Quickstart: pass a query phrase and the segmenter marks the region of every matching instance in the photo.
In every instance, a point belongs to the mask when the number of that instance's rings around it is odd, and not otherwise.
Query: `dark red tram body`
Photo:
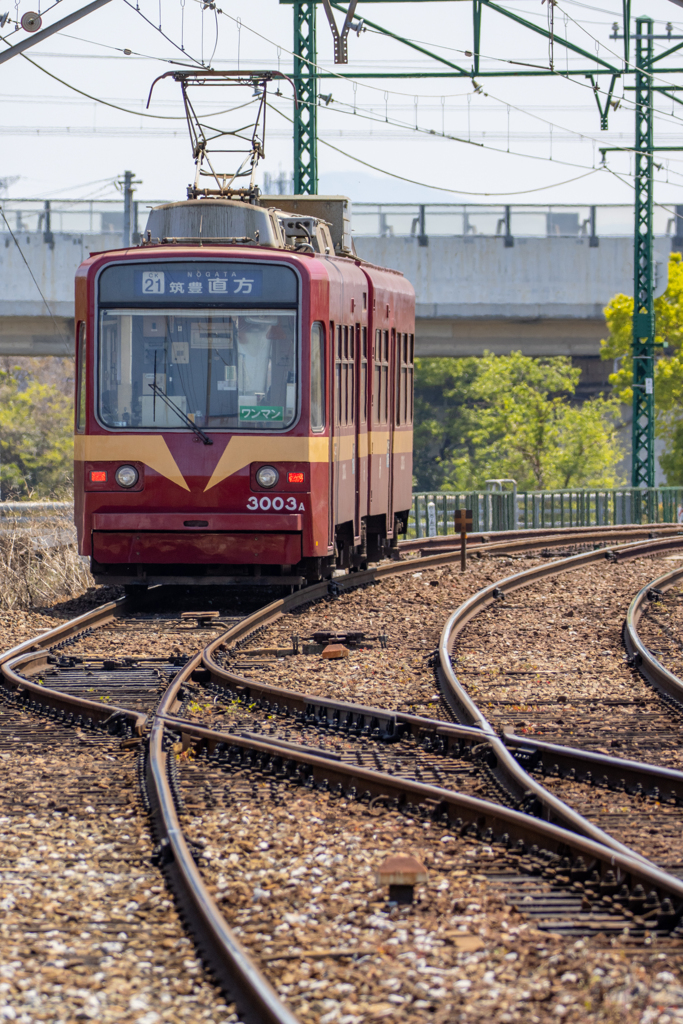
[[[91,256],[79,269],[76,282],[77,381],[75,453],[75,510],[80,552],[91,557],[95,578],[120,583],[300,583],[330,575],[335,567],[360,567],[382,556],[396,540],[411,507],[414,319],[414,290],[400,274],[333,252],[330,233],[319,227],[311,242],[290,241],[273,210],[258,210],[271,227],[270,244],[241,244],[203,236],[201,246],[192,237]],[[196,207],[216,207],[202,200],[166,208]]]

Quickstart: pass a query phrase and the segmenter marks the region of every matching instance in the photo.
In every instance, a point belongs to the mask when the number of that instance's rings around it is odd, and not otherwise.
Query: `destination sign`
[[[150,263],[130,263],[112,264],[103,270],[99,278],[99,300],[101,305],[114,306],[138,305],[167,306],[222,305],[239,306],[268,303],[279,305],[296,303],[298,291],[297,276],[289,267],[231,261],[227,259],[219,261],[187,261],[173,260]]]

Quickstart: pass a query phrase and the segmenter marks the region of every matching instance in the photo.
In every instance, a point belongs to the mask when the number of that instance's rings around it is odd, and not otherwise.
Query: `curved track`
[[[520,763],[560,757],[554,750],[530,750],[516,737],[499,738],[450,673],[449,645],[456,634],[477,611],[499,598],[496,590],[506,592],[528,584],[534,579],[606,557],[603,551],[593,551],[527,571],[480,592],[453,615],[443,633],[439,671],[455,712],[466,724],[456,724],[316,697],[242,677],[216,662],[217,647],[236,643],[301,605],[400,573],[442,565],[460,558],[453,550],[353,574],[276,601],[238,622],[195,654],[176,674],[168,656],[151,659],[144,665],[91,658],[88,665],[60,652],[88,630],[101,630],[130,613],[124,601],[110,603],[17,647],[0,658],[5,696],[16,708],[47,716],[60,724],[117,734],[129,745],[146,740],[140,766],[157,836],[157,856],[204,956],[246,1020],[293,1024],[295,1019],[255,967],[221,913],[203,879],[179,822],[178,753],[184,751],[218,769],[251,768],[275,783],[290,782],[373,803],[379,802],[412,814],[443,822],[453,833],[493,843],[525,860],[525,871],[572,886],[590,898],[603,897],[646,927],[673,928],[683,912],[683,883],[592,826],[534,780]],[[217,731],[187,718],[191,688],[207,689],[216,697],[229,692],[235,705],[259,709],[277,724],[289,721],[295,738],[263,734],[262,730]],[[581,530],[481,545],[484,550],[512,550],[604,544],[613,538],[609,530]],[[447,767],[453,761],[482,765],[508,806],[453,790]],[[621,761],[617,770],[673,791],[683,800],[683,774]],[[372,766],[320,743],[299,742],[301,724],[353,745],[370,745]],[[673,536],[614,547],[615,557],[624,558],[683,546],[683,538]],[[581,759],[607,773],[618,759],[565,750],[575,770]],[[371,747],[387,749],[387,741],[404,745],[407,766],[389,766]],[[84,667],[99,674],[86,697],[81,684]],[[649,530],[616,530],[618,536],[650,535]],[[161,700],[147,700],[152,681]]]

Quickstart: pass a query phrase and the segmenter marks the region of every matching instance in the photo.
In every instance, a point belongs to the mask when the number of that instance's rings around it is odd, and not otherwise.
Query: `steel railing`
[[[683,518],[683,487],[659,487],[655,488],[569,489],[549,491],[498,491],[426,492],[414,493],[406,536],[410,538],[453,533],[455,509],[467,508],[472,510],[472,532],[638,524],[675,523]]]
[[[515,530],[577,527],[657,524],[683,522],[683,487],[625,488],[609,489],[569,489],[546,491],[493,490],[421,492],[414,493],[405,536],[415,538],[453,534],[455,509],[466,508],[472,510],[472,532],[491,532]],[[0,502],[0,520],[25,523],[55,517],[68,517],[73,509],[72,502],[38,502]]]

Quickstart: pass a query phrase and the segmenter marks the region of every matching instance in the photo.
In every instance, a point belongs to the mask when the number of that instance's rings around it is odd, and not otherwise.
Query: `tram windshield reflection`
[[[148,309],[106,309],[100,315],[99,361],[99,416],[103,425],[121,429],[188,429],[184,415],[199,427],[256,430],[287,429],[296,418],[298,386],[296,334],[296,312],[289,310],[236,310],[217,314],[215,310]]]

